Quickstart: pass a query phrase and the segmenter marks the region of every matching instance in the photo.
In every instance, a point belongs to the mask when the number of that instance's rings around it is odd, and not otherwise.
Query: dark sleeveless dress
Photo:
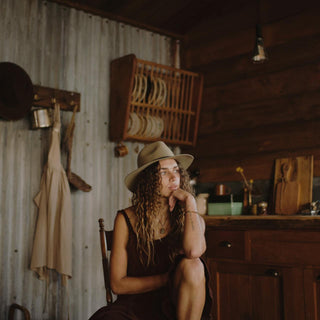
[[[167,286],[154,291],[138,294],[118,295],[117,299],[113,304],[101,308],[93,314],[90,320],[172,320],[176,319],[175,311],[175,307],[171,300],[172,285],[175,268],[184,255],[177,256],[173,264],[170,260],[169,255],[169,248],[172,243],[172,238],[170,234],[160,239],[154,240],[155,263],[147,267],[143,266],[140,261],[136,247],[137,241],[136,235],[133,229],[129,219],[125,211],[118,211],[124,216],[128,226],[129,232],[129,237],[127,247],[128,260],[127,275],[131,277],[138,277],[149,276],[169,272],[171,276]],[[211,291],[209,287],[209,275],[204,261],[206,280],[206,301],[202,318],[204,320],[211,319],[210,312],[212,302]]]

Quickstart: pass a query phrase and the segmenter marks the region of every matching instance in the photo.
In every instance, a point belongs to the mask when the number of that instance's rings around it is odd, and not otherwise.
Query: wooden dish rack
[[[203,79],[202,75],[192,72],[137,59],[135,55],[131,54],[112,61],[111,66],[110,120],[110,140],[118,142],[126,140],[148,142],[162,140],[169,144],[180,145],[195,145],[197,136],[199,118],[203,84]]]

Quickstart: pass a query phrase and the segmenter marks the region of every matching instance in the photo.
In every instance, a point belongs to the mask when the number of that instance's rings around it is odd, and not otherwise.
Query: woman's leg
[[[200,320],[205,303],[206,295],[206,282],[204,268],[203,264],[200,259],[189,259],[183,258],[177,266],[174,278],[174,301],[176,306],[177,318],[179,320]]]

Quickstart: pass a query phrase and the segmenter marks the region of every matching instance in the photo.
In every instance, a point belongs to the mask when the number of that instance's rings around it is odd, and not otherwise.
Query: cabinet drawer
[[[245,232],[241,231],[228,231],[212,230],[208,229],[206,233],[207,250],[207,254],[208,258],[218,258],[229,259],[244,260],[245,256]]]
[[[288,231],[253,231],[249,233],[250,245],[250,253],[252,260],[257,263],[269,263],[303,265],[307,265],[320,266],[320,232]]]

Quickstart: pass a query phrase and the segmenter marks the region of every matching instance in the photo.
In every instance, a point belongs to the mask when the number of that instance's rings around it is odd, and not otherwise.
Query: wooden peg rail
[[[60,104],[60,109],[64,111],[73,111],[75,106],[79,106],[77,112],[81,111],[80,110],[80,93],[67,91],[63,90],[46,87],[34,85],[34,97],[33,106],[52,108],[56,102],[57,103]]]

